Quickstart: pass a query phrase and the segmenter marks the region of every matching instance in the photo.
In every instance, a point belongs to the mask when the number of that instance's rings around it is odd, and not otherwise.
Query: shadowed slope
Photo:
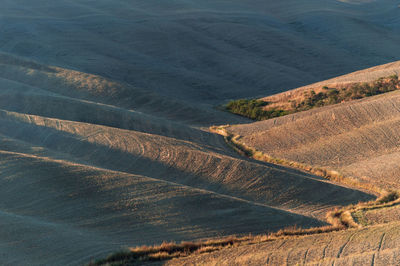
[[[158,178],[239,197],[253,201],[292,210],[309,215],[324,216],[325,209],[338,204],[340,205],[367,199],[371,197],[362,193],[331,184],[319,179],[293,170],[250,162],[223,154],[223,145],[219,148],[222,152],[214,147],[210,148],[206,146],[161,136],[83,123],[65,121],[2,111],[0,132],[4,135],[70,155],[73,160],[110,169],[144,175]]]
[[[371,199],[370,195],[331,184],[294,170],[260,164],[237,158],[225,145],[221,137],[177,123],[117,107],[72,98],[2,79],[5,88],[0,95],[0,104],[2,108],[43,115],[50,115],[56,118],[0,110],[0,177],[2,196],[0,212],[4,222],[14,224],[17,235],[7,229],[2,232],[4,260],[10,263],[48,264],[69,262],[75,264],[87,261],[92,257],[101,257],[124,246],[158,243],[167,240],[179,241],[233,234],[259,233],[293,225],[308,227],[324,223],[299,213],[321,218],[330,207]],[[21,240],[17,245],[11,242],[16,239]],[[43,249],[50,256],[42,256]]]
[[[161,117],[157,116],[158,109],[145,101],[124,102],[118,93],[132,88],[128,85],[114,83],[103,78],[79,72],[45,66],[19,58],[3,55],[0,84],[4,88],[0,92],[0,151],[1,177],[4,200],[1,210],[5,220],[17,223],[15,229],[24,234],[24,238],[10,233],[4,237],[6,260],[10,262],[27,262],[34,264],[89,261],[88,257],[101,257],[124,246],[151,244],[168,240],[187,240],[233,234],[261,233],[293,225],[308,227],[324,224],[321,220],[329,208],[371,199],[371,195],[332,184],[295,170],[241,159],[225,145],[223,138],[184,124],[185,117],[171,107]],[[187,116],[195,115],[189,121],[204,121],[208,114],[191,109]],[[10,240],[19,238],[23,244],[11,245]],[[41,256],[41,250],[47,250],[51,255],[45,258]],[[51,231],[53,236],[46,241],[41,240]],[[36,247],[30,254],[27,250],[30,244]],[[150,98],[157,103],[163,98]],[[140,97],[142,91],[134,91]],[[137,106],[140,111],[130,109]],[[175,118],[179,121],[163,118]]]
[[[19,153],[0,151],[0,167],[1,193],[0,216],[2,221],[1,240],[2,263],[25,262],[32,264],[58,264],[84,262],[88,261],[88,257],[104,255],[123,246],[134,244],[151,244],[169,240],[187,240],[240,233],[259,232],[281,228],[283,224],[319,225],[317,221],[304,217],[235,198],[141,176],[99,169],[38,156]],[[41,256],[44,250],[52,256]],[[231,223],[226,223],[227,218]],[[18,244],[12,243],[19,240]]]
[[[71,103],[80,102],[81,107],[86,100],[92,103],[108,105],[108,113],[123,113],[122,109],[135,110],[150,115],[148,120],[154,120],[153,125],[166,123],[159,118],[183,122],[187,124],[206,125],[217,123],[234,122],[245,122],[245,119],[212,109],[207,105],[198,104],[194,105],[169,97],[161,96],[148,90],[138,88],[123,82],[112,81],[106,78],[77,71],[39,64],[33,61],[3,53],[0,53],[0,75],[2,87],[3,100],[4,104],[10,104],[9,97],[22,97],[18,110],[26,111],[35,114],[57,117],[61,112],[54,113],[54,106],[58,106],[61,96],[65,102],[67,96]],[[97,119],[90,114],[75,109],[77,104],[65,107],[71,109],[67,115],[85,117],[89,119]],[[38,102],[33,99],[36,94],[49,97],[47,101],[41,100],[48,105],[47,112],[42,105],[38,107]],[[107,123],[107,116],[96,120],[102,123]],[[28,91],[29,95],[20,95]],[[37,112],[41,108],[41,114]],[[13,96],[9,94],[17,94]]]

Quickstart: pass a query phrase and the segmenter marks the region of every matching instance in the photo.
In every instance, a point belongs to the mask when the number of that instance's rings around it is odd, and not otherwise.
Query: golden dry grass
[[[133,265],[153,261],[162,261],[193,256],[199,254],[203,254],[215,252],[223,249],[227,249],[241,246],[245,246],[263,243],[280,239],[285,239],[289,237],[302,236],[339,231],[344,229],[343,225],[339,226],[328,226],[304,229],[293,227],[279,230],[278,232],[270,234],[240,237],[233,236],[219,239],[196,242],[183,242],[179,244],[173,243],[162,243],[161,245],[136,247],[128,250],[115,253],[106,258],[91,262],[87,266],[104,265]]]

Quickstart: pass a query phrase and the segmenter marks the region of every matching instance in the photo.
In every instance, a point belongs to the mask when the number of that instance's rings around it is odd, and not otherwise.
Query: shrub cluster
[[[292,106],[296,112],[307,110],[316,107],[320,107],[363,98],[381,94],[396,90],[400,87],[400,82],[397,75],[394,75],[387,78],[381,78],[371,84],[369,83],[363,83],[355,84],[347,88],[338,89],[334,88],[324,87],[322,92],[316,93],[312,89],[310,93],[306,92],[305,95],[305,100],[297,104],[296,102],[292,102]]]
[[[381,78],[371,83],[361,83],[339,89],[335,88],[323,87],[323,91],[317,93],[313,90],[304,93],[304,100],[298,102],[295,100],[290,101],[291,107],[286,110],[275,108],[270,108],[266,107],[269,103],[265,101],[253,99],[249,100],[245,99],[234,100],[229,102],[226,107],[227,110],[233,113],[247,117],[254,120],[264,120],[311,109],[315,107],[320,107],[363,98],[381,94],[399,89],[400,87],[400,82],[397,74],[386,78]]]
[[[268,102],[252,99],[253,100],[244,99],[235,100],[231,101],[227,104],[226,109],[231,112],[237,114],[247,117],[254,120],[264,120],[289,114],[289,112],[285,110],[277,109],[264,110],[263,107],[269,104]]]

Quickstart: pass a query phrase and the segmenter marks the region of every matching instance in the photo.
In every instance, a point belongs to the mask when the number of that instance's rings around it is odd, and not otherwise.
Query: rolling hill
[[[234,234],[263,233],[294,225],[306,228],[325,224],[324,219],[325,213],[335,206],[342,206],[372,199],[372,195],[327,182],[317,177],[296,170],[263,163],[253,162],[239,156],[226,145],[222,137],[189,126],[178,120],[172,120],[112,105],[87,100],[91,93],[89,89],[83,90],[80,83],[86,80],[74,71],[53,82],[61,86],[44,85],[39,87],[28,78],[35,75],[35,67],[24,62],[17,67],[27,74],[20,73],[19,82],[4,78],[0,81],[4,88],[0,95],[0,156],[2,184],[2,213],[10,223],[16,223],[15,227],[3,230],[4,260],[8,263],[55,264],[62,263],[81,263],[127,246],[149,244],[172,240],[190,240]],[[88,94],[81,97],[67,96],[63,84],[68,84],[69,75],[75,75],[76,86],[68,85],[70,94]],[[47,257],[40,256],[40,250],[54,254]],[[22,244],[11,245],[12,239],[20,239]],[[92,99],[103,97],[101,87],[96,86],[100,93]],[[57,72],[62,70],[49,67],[48,72]],[[97,77],[97,84],[107,81]],[[226,219],[234,221],[226,225]]]
[[[165,97],[192,103],[199,106],[217,104],[227,99],[273,94],[350,72],[400,59],[397,51],[400,38],[397,28],[399,24],[399,8],[396,0],[366,1],[362,4],[352,1],[287,0],[274,3],[270,1],[189,1],[179,0],[171,2],[147,1],[128,2],[121,0],[111,2],[104,0],[87,2],[82,0],[51,2],[47,0],[30,1],[24,0],[2,2],[2,22],[0,51],[27,58],[47,64],[99,75],[130,84]]]
[[[190,241],[217,237],[266,233],[293,226],[307,228],[326,225],[325,215],[328,211],[376,198],[373,193],[330,181],[296,169],[248,159],[238,154],[227,145],[223,137],[209,132],[210,125],[241,124],[228,129],[243,136],[244,141],[281,157],[323,166],[336,153],[346,163],[329,165],[362,180],[385,188],[396,184],[396,129],[398,92],[259,123],[219,110],[217,106],[231,99],[271,95],[360,69],[398,60],[399,10],[395,1],[318,1],[314,0],[256,1],[160,1],[4,0],[0,10],[0,218],[0,265],[78,265],[130,246],[159,244],[165,241]],[[379,168],[382,164],[366,163],[368,159],[387,162],[386,157],[393,159],[386,174]],[[341,142],[334,147],[329,140],[321,150],[321,135]],[[357,146],[357,151],[344,148],[367,139],[370,144]],[[374,173],[366,179],[353,169]],[[331,234],[346,239],[350,231]],[[306,140],[309,146],[301,148],[298,140]],[[280,253],[279,242],[270,245]],[[307,134],[302,131],[305,124],[311,128]],[[266,246],[255,247],[261,254]],[[312,241],[305,237],[304,248]],[[332,112],[338,118],[332,123]],[[384,227],[375,226],[374,233]],[[339,127],[343,136],[337,137]],[[344,153],[336,152],[340,146]],[[386,69],[396,68],[396,63]]]

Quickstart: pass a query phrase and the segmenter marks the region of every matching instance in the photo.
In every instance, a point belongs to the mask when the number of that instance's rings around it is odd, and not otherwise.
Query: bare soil
[[[0,218],[0,265],[80,265],[126,247],[170,241],[191,240],[235,234],[242,235],[273,231],[290,226],[309,227],[326,224],[324,217],[328,210],[375,198],[372,194],[335,184],[295,169],[250,160],[235,153],[221,137],[204,129],[212,125],[248,123],[252,121],[218,110],[214,107],[232,99],[270,95],[368,67],[399,60],[398,46],[400,38],[397,28],[398,5],[390,0],[357,4],[332,0],[244,1],[240,0],[168,1],[3,0],[0,9]],[[378,185],[396,185],[397,94],[391,94],[341,109],[308,113],[255,126],[260,135],[267,129],[287,125],[284,130],[257,139],[279,152],[318,163],[337,154],[338,146],[350,154],[338,164],[344,172],[351,173],[354,169],[383,175],[381,162],[387,162],[389,173],[377,181]],[[329,138],[323,153],[314,152],[312,143],[319,131]],[[291,152],[290,145],[301,146],[296,140],[309,140],[310,148]],[[332,128],[328,123],[333,111],[341,123]],[[362,142],[365,137],[367,145],[346,150],[347,145]],[[332,139],[341,139],[343,143],[333,147]],[[301,126],[312,128],[313,132],[303,133]],[[340,129],[345,137],[339,138],[334,133]],[[304,237],[303,248],[313,241]],[[380,163],[363,163],[370,158]],[[298,125],[290,124],[291,119],[298,121]],[[361,118],[352,119],[359,111]],[[347,233],[336,234],[346,239]],[[358,249],[370,251],[363,245]]]

